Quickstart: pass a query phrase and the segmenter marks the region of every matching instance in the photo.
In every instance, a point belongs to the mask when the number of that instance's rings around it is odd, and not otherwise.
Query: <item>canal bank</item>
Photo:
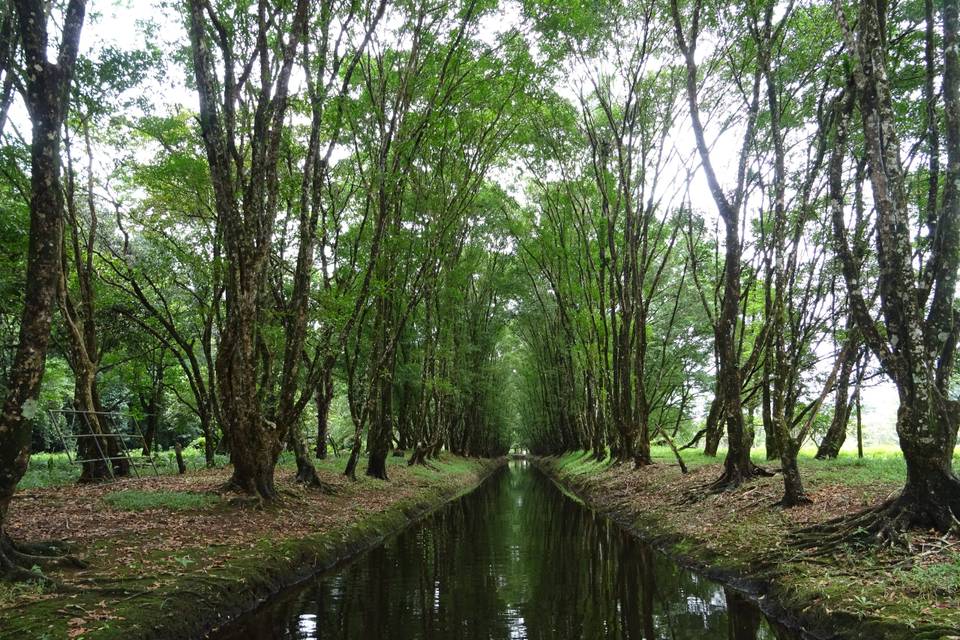
[[[555,457],[534,458],[533,463],[567,492],[683,566],[728,585],[748,597],[770,617],[817,637],[850,640],[953,640],[960,637],[957,591],[953,582],[958,570],[956,554],[945,548],[942,557],[929,553],[913,562],[899,552],[851,550],[843,557],[803,557],[789,545],[784,534],[796,526],[814,524],[870,504],[891,489],[882,481],[861,485],[821,481],[816,475],[807,483],[815,504],[798,510],[784,510],[773,506],[783,481],[778,477],[759,479],[737,490],[718,495],[703,495],[702,487],[721,472],[716,464],[701,465],[685,475],[674,465],[662,462],[645,468],[597,462],[582,452]]]
[[[155,525],[139,533],[122,527],[120,518],[112,531],[100,531],[99,540],[79,545],[76,552],[90,563],[84,570],[55,570],[49,573],[60,587],[46,593],[40,590],[0,608],[0,640],[47,638],[172,640],[197,637],[256,607],[281,590],[374,547],[454,499],[476,488],[507,460],[466,459],[444,454],[442,460],[408,470],[401,459],[391,460],[391,483],[362,477],[356,484],[321,472],[324,479],[336,483],[334,496],[296,488],[287,470],[278,473],[278,483],[285,496],[276,505],[252,507],[225,499],[187,512],[159,509],[149,512]],[[206,487],[220,479],[216,474],[196,474],[192,488]],[[251,533],[242,539],[232,539],[223,524]],[[123,492],[126,485],[117,484],[112,491]],[[156,494],[169,493],[168,489],[153,489]],[[185,481],[180,477],[162,482]],[[194,545],[183,543],[192,537]]]

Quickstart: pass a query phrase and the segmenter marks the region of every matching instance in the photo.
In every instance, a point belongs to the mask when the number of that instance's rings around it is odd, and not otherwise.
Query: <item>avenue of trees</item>
[[[861,388],[881,380],[896,387],[896,434],[908,468],[904,490],[884,504],[797,537],[803,545],[860,537],[891,542],[912,527],[949,531],[960,517],[960,481],[952,468],[960,411],[957,398],[960,242],[960,0],[846,1],[544,0],[180,0],[144,10],[142,47],[119,48],[95,38],[107,0],[0,0],[0,574],[28,576],[40,552],[3,532],[4,518],[33,450],[59,446],[49,435],[50,409],[75,408],[95,435],[83,445],[114,454],[108,411],[137,416],[145,436],[143,455],[195,440],[208,467],[228,456],[233,472],[227,488],[264,501],[278,498],[274,475],[282,452],[293,452],[299,481],[323,490],[312,461],[336,449],[345,474],[388,479],[388,456],[426,465],[444,450],[466,456],[500,456],[515,446],[543,455],[588,449],[596,459],[649,467],[653,445],[667,445],[682,468],[684,451],[697,447],[725,463],[705,492],[720,492],[780,469],[785,507],[808,502],[796,455],[813,443],[820,458],[835,458],[861,412]],[[131,473],[123,459],[85,463],[83,482]],[[771,464],[756,464],[750,449],[762,441]]]

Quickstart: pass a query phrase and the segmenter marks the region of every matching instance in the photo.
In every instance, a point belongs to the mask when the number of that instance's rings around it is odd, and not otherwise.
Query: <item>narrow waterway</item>
[[[757,608],[721,585],[683,569],[619,529],[615,524],[566,496],[544,475],[523,461],[514,461],[475,490],[366,554],[279,595],[264,606],[211,636],[217,640],[266,639],[412,640],[417,639],[626,639],[643,640],[728,639],[736,640],[797,639],[798,635],[767,620]]]

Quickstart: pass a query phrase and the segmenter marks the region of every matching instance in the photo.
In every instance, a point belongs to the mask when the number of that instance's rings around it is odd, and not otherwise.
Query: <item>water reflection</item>
[[[420,639],[595,639],[672,640],[693,638],[743,640],[792,640],[798,636],[767,621],[750,602],[714,583],[682,569],[559,492],[545,476],[516,461],[476,491],[353,562],[286,593],[213,637],[221,640],[247,638],[416,640]]]

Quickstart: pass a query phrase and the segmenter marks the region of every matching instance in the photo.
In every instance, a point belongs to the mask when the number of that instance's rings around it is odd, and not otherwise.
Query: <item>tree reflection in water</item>
[[[800,636],[767,621],[755,606],[735,592],[680,567],[624,533],[617,526],[562,494],[545,476],[522,463],[514,463],[478,489],[354,561],[283,594],[264,607],[211,637],[221,640],[247,638],[429,640],[451,639],[478,640],[517,638],[533,640],[615,639],[646,640],[725,639],[734,640],[794,640]]]

